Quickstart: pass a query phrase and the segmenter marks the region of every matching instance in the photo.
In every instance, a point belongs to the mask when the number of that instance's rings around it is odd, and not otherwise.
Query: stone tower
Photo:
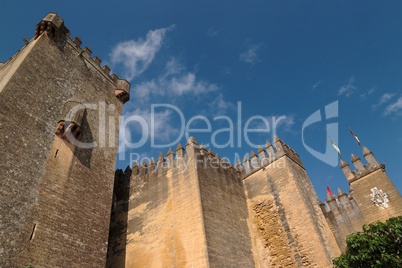
[[[361,210],[363,215],[363,220],[365,224],[377,221],[384,221],[396,215],[402,215],[402,197],[388,176],[385,169],[385,164],[379,164],[374,155],[368,148],[364,147],[363,150],[363,155],[368,164],[364,165],[358,156],[352,155],[352,163],[356,169],[352,171],[347,163],[342,163],[341,167],[350,185],[350,192],[353,196]]]
[[[247,211],[246,200],[241,179],[230,164],[222,162],[218,156],[198,145],[194,138],[190,138],[185,147],[179,144],[174,152],[170,149],[164,158],[162,154],[156,162],[137,164],[133,166],[132,170],[118,171],[116,178],[122,189],[129,187],[129,195],[123,195],[117,196],[110,237],[108,267],[211,267],[254,267],[254,262],[251,250],[251,243],[247,223]],[[130,180],[129,185],[124,182]]]
[[[238,162],[238,167],[241,171],[246,194],[249,214],[248,219],[249,228],[252,240],[254,258],[256,263],[256,267],[332,267],[332,258],[340,254],[336,241],[319,206],[319,200],[298,154],[282,141],[275,136],[274,146],[268,142],[265,149],[259,148],[258,155],[251,151],[249,159],[245,158],[242,166]]]
[[[129,82],[109,73],[111,69],[107,66],[100,67],[100,57],[91,58],[91,51],[88,46],[82,50],[80,37],[71,39],[62,19],[56,13],[49,13],[36,27],[35,35],[24,47],[5,63],[0,65],[0,129],[1,137],[0,148],[2,155],[0,174],[0,208],[1,212],[0,225],[0,267],[21,267],[31,263],[39,267],[61,267],[67,264],[71,267],[104,267],[106,260],[110,210],[112,203],[113,181],[118,135],[118,120],[122,110],[122,106],[129,98]]]
[[[124,103],[129,100],[129,83],[115,74],[111,75],[108,65],[101,67],[100,57],[91,57],[90,47],[81,48],[81,38],[71,39],[62,19],[56,13],[49,13],[37,26],[33,40],[25,40],[25,46],[6,62],[0,64],[0,150],[2,154],[0,165],[0,267],[23,267],[31,263],[36,267],[108,267],[112,268],[157,267],[332,267],[332,258],[337,257],[346,248],[345,241],[347,235],[360,230],[363,224],[402,215],[402,198],[386,174],[384,164],[379,164],[371,151],[364,147],[363,155],[368,164],[363,164],[359,157],[352,155],[353,172],[347,162],[341,161],[341,167],[350,185],[349,195],[340,190],[337,195],[328,195],[325,204],[320,202],[298,154],[278,138],[246,156],[234,166],[190,137],[184,147],[180,143],[175,150],[170,149],[165,156],[161,154],[156,161],[145,162],[114,172],[117,148],[119,118]]]
[[[275,148],[268,142],[265,149],[260,148],[257,155],[253,151],[235,168],[202,145],[198,145],[194,138],[189,138],[185,148],[179,144],[175,153],[170,149],[165,157],[161,155],[156,162],[137,164],[131,169],[117,171],[115,189],[122,194],[116,197],[112,219],[107,267],[157,267],[161,266],[188,267],[332,267],[332,258],[341,254],[336,241],[320,208],[318,198],[303,166],[297,154],[279,139],[275,138]]]
[[[352,163],[355,168],[353,171],[345,161],[341,160],[341,168],[349,183],[349,194],[344,193],[342,190],[338,189],[338,195],[327,195],[326,204],[321,205],[324,214],[335,236],[339,246],[342,251],[346,250],[346,237],[352,233],[362,230],[362,225],[380,221],[384,222],[389,218],[402,215],[402,197],[386,173],[385,168],[385,164],[379,164],[374,155],[368,148],[363,147],[363,155],[368,164],[364,164],[358,156],[352,154]]]

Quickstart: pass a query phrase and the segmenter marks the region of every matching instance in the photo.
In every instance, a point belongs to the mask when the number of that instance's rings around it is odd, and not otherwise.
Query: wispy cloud
[[[251,127],[253,127],[257,129],[263,129],[267,128],[267,123],[268,121],[268,126],[273,133],[275,133],[279,130],[287,132],[291,132],[293,131],[292,127],[294,126],[295,122],[295,120],[294,115],[272,115],[270,116],[263,116],[261,119],[259,118],[253,121],[252,122]],[[262,118],[266,118],[263,121]]]
[[[393,103],[388,105],[384,112],[384,115],[396,114],[397,115],[402,115],[402,97],[399,97],[397,101]]]
[[[210,37],[214,37],[218,35],[218,30],[211,28],[209,28],[207,32],[207,36]]]
[[[214,100],[208,103],[209,113],[213,114],[211,115],[213,116],[217,116],[227,114],[228,112],[236,109],[236,105],[233,103],[225,100],[222,94],[219,94]]]
[[[353,75],[349,80],[348,83],[340,87],[339,91],[338,89],[338,94],[339,96],[344,95],[347,97],[350,97],[354,92],[357,89],[355,85],[354,86],[355,79]]]
[[[123,120],[121,124],[120,129],[118,153],[123,154],[129,148],[138,148],[142,146],[142,138],[145,137],[146,141],[150,140],[165,142],[169,142],[176,139],[180,134],[179,128],[175,127],[173,122],[175,118],[173,115],[173,110],[166,108],[159,111],[153,111],[144,107],[125,112],[123,116]]]
[[[318,81],[312,86],[311,91],[315,91],[322,83],[322,81],[320,80]]]
[[[180,135],[179,130],[180,120],[185,117],[183,107],[176,107],[170,103],[180,102],[181,98],[191,96],[191,99],[211,97],[208,93],[215,95],[219,88],[217,85],[198,78],[195,73],[187,71],[185,67],[178,62],[175,58],[171,58],[166,64],[165,67],[157,77],[151,80],[143,82],[133,88],[133,90],[136,101],[132,103],[128,102],[125,106],[125,110],[124,117],[137,116],[145,123],[146,127],[139,125],[138,121],[133,125],[126,126],[127,130],[120,139],[119,144],[122,144],[123,138],[127,138],[130,143],[133,140],[138,141],[143,133],[147,132],[147,137],[164,143],[173,141]],[[223,100],[216,103],[222,110],[225,104]],[[152,111],[151,104],[159,104],[157,111]],[[123,145],[118,151],[124,151],[125,147]],[[213,114],[210,109],[208,114]]]
[[[174,25],[167,28],[163,28],[149,31],[146,36],[145,40],[141,38],[134,40],[124,41],[117,44],[113,49],[110,55],[112,65],[115,66],[122,65],[125,71],[124,76],[126,79],[131,80],[138,76],[146,70],[154,59],[155,55],[160,49],[163,43],[164,38],[167,32],[173,29]]]
[[[178,96],[182,96],[186,94],[198,95],[218,90],[219,88],[217,85],[197,78],[195,73],[186,71],[184,67],[178,63],[175,59],[171,59],[166,65],[164,72],[155,79],[141,83],[134,88],[137,97],[143,102],[147,102],[151,96],[161,96],[173,98]]]
[[[364,92],[365,93],[360,94],[360,100],[362,101],[366,100],[369,96],[375,93],[376,89],[377,88],[373,87],[369,90]]]
[[[258,61],[257,55],[257,51],[259,47],[260,46],[254,45],[244,52],[239,55],[240,60],[246,63],[253,65]]]
[[[282,130],[287,132],[291,132],[293,131],[293,127],[295,123],[295,120],[294,115],[285,115],[281,116],[275,116],[277,124],[276,127]]]
[[[396,94],[390,93],[387,93],[383,94],[377,103],[372,105],[372,109],[374,110],[378,108],[380,106],[390,101],[395,95]]]
[[[158,140],[167,141],[173,136],[179,134],[179,130],[172,125],[173,116],[172,115],[173,111],[169,109],[165,109],[158,112],[154,111],[154,112],[137,108],[137,109],[130,113],[135,115],[140,116],[147,122],[149,134],[149,138],[154,138]],[[141,130],[137,128],[135,131],[139,134],[143,134]],[[163,133],[163,135],[159,134]]]

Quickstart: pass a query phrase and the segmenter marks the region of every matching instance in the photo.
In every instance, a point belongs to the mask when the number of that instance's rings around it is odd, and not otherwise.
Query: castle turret
[[[351,169],[348,163],[347,163],[341,159],[340,162],[340,166],[345,176],[348,180],[352,180],[350,179],[354,178],[354,175],[352,173]]]
[[[137,175],[139,174],[139,167],[138,162],[134,162],[132,168],[132,174]]]
[[[250,161],[251,167],[253,170],[256,169],[260,168],[261,166],[260,160],[258,156],[255,154],[253,150],[250,153]]]
[[[351,157],[352,163],[355,167],[358,173],[359,172],[363,172],[365,169],[361,160],[359,157],[353,154],[352,155]]]
[[[243,166],[246,174],[251,172],[252,169],[251,166],[249,158],[248,158],[246,154],[243,158]]]
[[[265,147],[265,148],[267,152],[268,158],[272,159],[274,156],[274,149],[272,144],[268,141],[267,140]]]
[[[143,161],[142,161],[139,173],[140,175],[144,175],[148,173],[148,164],[145,160]]]
[[[200,149],[200,154],[204,156],[206,156],[208,152],[206,149],[204,144],[201,144]]]
[[[178,145],[176,149],[176,157],[180,157],[180,158],[184,156],[184,149],[181,144],[182,143],[178,143]]]
[[[364,147],[363,150],[363,156],[367,161],[367,165],[363,165],[361,159],[352,153],[352,162],[356,170],[352,171],[347,163],[341,160],[341,168],[348,180],[353,201],[356,206],[358,206],[361,212],[361,221],[355,221],[353,224],[355,232],[357,224],[368,224],[379,220],[384,221],[393,215],[402,215],[402,198],[392,182],[386,173],[384,164],[379,164],[373,154],[368,148]]]
[[[264,150],[260,145],[258,148],[258,155],[261,160],[265,158],[266,156],[266,154]]]
[[[172,166],[174,161],[174,157],[175,157],[172,149],[170,148],[169,147],[167,154],[166,152],[166,157],[169,165]]]
[[[360,209],[356,204],[353,198],[349,197],[345,192],[338,188],[338,192],[337,195],[330,193],[328,193],[326,200],[326,205],[321,205],[322,210],[329,225],[336,239],[338,245],[342,251],[346,251],[346,237],[350,234],[360,229],[363,223]]]
[[[248,200],[249,212],[250,233],[253,244],[253,253],[257,262],[255,267],[300,267],[305,266],[330,267],[332,263],[332,258],[338,256],[340,252],[334,236],[333,236],[322,212],[320,203],[309,178],[296,152],[275,135],[274,142],[276,151],[268,141],[266,148],[268,153],[269,161],[260,160],[262,166],[249,172],[247,166],[248,158],[245,157],[243,163],[245,170],[242,174],[243,182]],[[257,256],[267,256],[264,260]],[[250,153],[251,158],[257,157]],[[314,249],[309,245],[315,244]],[[259,155],[263,155],[259,149]],[[336,207],[336,199],[333,203]],[[305,249],[309,248],[309,254]],[[302,258],[299,256],[309,256]]]
[[[379,164],[376,159],[374,155],[367,147],[363,147],[363,155],[366,160],[370,166],[371,168],[375,168],[379,166]]]

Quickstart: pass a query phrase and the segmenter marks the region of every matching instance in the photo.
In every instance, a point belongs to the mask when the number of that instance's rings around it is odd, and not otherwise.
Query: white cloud
[[[141,38],[137,40],[131,40],[118,43],[113,49],[110,55],[111,59],[111,63],[115,66],[120,64],[124,67],[125,71],[124,75],[126,79],[131,80],[133,79],[145,71],[154,59],[155,55],[160,49],[162,45],[166,32],[173,29],[175,25],[169,26],[171,27],[153,30],[148,32],[146,36],[145,40]]]
[[[389,93],[385,93],[385,95],[384,93],[376,104],[372,105],[372,109],[374,110],[378,108],[380,106],[390,101],[395,95],[396,94]]]
[[[394,96],[395,96],[395,94],[385,93],[380,99],[380,100],[379,104],[383,104],[387,102]]]
[[[120,123],[120,128],[118,144],[118,149],[119,159],[124,159],[124,156],[127,149],[126,144],[131,143],[133,142],[132,135],[132,128],[128,127],[125,127],[123,120],[126,115],[124,113],[123,118]]]
[[[166,110],[152,113],[150,110],[146,110],[138,108],[131,112],[126,115],[134,115],[142,117],[147,123],[150,138],[154,138],[158,140],[162,140],[164,141],[169,140],[173,136],[179,134],[179,130],[173,127],[171,123],[172,123],[172,110]],[[143,129],[137,128],[134,131],[138,134],[142,134]],[[154,124],[151,124],[152,120]]]
[[[401,114],[402,106],[402,97],[399,97],[397,101],[387,106],[387,107],[384,112],[384,115],[388,115],[393,113],[397,113],[399,115]]]
[[[355,79],[352,75],[349,80],[347,84],[340,87],[339,92],[338,90],[338,95],[345,95],[346,97],[350,97],[353,92],[357,89],[355,85],[354,86]]]
[[[274,133],[275,133],[279,130],[288,132],[292,132],[292,127],[293,127],[295,123],[294,116],[292,115],[274,115],[270,116],[263,116],[269,124],[270,131]],[[261,119],[257,119],[250,125],[256,129],[264,129],[267,127],[265,122]]]
[[[257,55],[257,51],[259,47],[259,46],[254,45],[256,46],[253,46],[246,51],[240,54],[240,60],[246,63],[248,63],[254,65],[257,61],[258,60]]]
[[[188,73],[179,77],[175,77],[170,80],[167,85],[168,89],[173,93],[178,96],[183,95],[187,93],[191,93],[195,95],[196,95],[217,90],[219,88],[214,84],[210,84],[204,81],[200,80],[201,81],[196,81],[196,77],[194,73]]]
[[[186,96],[201,98],[208,97],[205,93],[218,91],[218,86],[198,78],[195,73],[186,71],[186,68],[179,63],[176,59],[172,58],[166,63],[165,67],[157,77],[149,81],[142,82],[133,88],[134,102],[128,102],[125,106],[124,117],[134,116],[142,118],[146,123],[145,131],[147,131],[147,139],[148,143],[152,138],[159,145],[165,145],[171,143],[180,137],[181,126],[184,115],[180,107],[174,106],[177,110],[169,108],[164,108]],[[124,139],[131,143],[139,142],[144,132],[144,130],[140,124],[134,122],[125,126],[125,130],[121,127],[123,133],[120,137],[119,142],[119,153],[123,152],[127,149],[124,144]],[[151,104],[165,104],[152,113],[151,110]],[[153,120],[154,125],[150,125]]]
[[[322,81],[320,80],[318,81],[312,86],[311,91],[315,91],[322,83]]]
[[[236,108],[235,104],[231,103],[232,102],[225,101],[222,94],[219,94],[214,100],[208,103],[209,111],[213,116],[217,116],[226,114],[229,110],[235,110]]]
[[[284,115],[280,116],[276,116],[272,117],[277,123],[276,128],[287,132],[292,132],[292,127],[294,126],[295,122],[294,116],[292,115]]]
[[[174,58],[172,58],[166,63],[164,76],[168,76],[170,75],[177,74],[181,73],[184,69],[184,67]]]
[[[164,73],[163,73],[155,79],[141,83],[134,88],[135,94],[141,102],[148,102],[151,96],[167,97],[173,98],[187,94],[198,95],[218,90],[218,86],[203,80],[197,79],[196,74],[191,72],[186,72],[184,67],[179,64],[175,59],[171,59],[166,65]]]
[[[376,89],[377,88],[373,87],[371,89],[361,94],[360,95],[360,100],[364,101],[365,100],[371,95],[375,93]]]
[[[120,127],[118,154],[123,154],[127,149],[126,143],[140,147],[141,147],[141,141],[143,134],[146,142],[152,140],[165,142],[174,140],[181,135],[180,134],[179,128],[174,127],[172,123],[174,118],[172,111],[167,109],[157,112],[151,112],[150,109],[137,108],[134,110],[129,112],[125,112]],[[138,121],[145,121],[144,125],[139,124]],[[130,116],[136,116],[131,121]],[[125,119],[126,125],[124,122]]]

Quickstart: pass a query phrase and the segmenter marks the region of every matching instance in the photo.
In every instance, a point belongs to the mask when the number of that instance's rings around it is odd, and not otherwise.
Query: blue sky
[[[234,147],[221,146],[212,150],[233,161],[236,152],[241,157],[252,149],[242,135],[239,145],[237,117],[241,105],[241,131],[249,117],[258,116],[248,126],[252,128],[264,127],[263,117],[270,123],[270,131],[266,133],[251,133],[248,138],[252,144],[262,144],[273,139],[272,120],[282,118],[275,129],[278,136],[299,153],[321,201],[325,198],[327,184],[335,192],[338,187],[348,191],[347,182],[338,166],[328,165],[308,152],[302,140],[303,124],[311,114],[338,100],[338,116],[309,126],[304,129],[305,144],[324,154],[327,140],[326,124],[338,124],[338,134],[332,137],[337,143],[346,161],[350,163],[351,152],[362,158],[362,150],[350,134],[348,126],[358,135],[363,144],[373,151],[379,162],[385,162],[388,174],[401,193],[402,189],[401,173],[402,133],[402,2],[398,1],[207,1],[98,1],[92,3],[80,1],[3,1],[1,11],[0,61],[4,62],[23,46],[23,37],[30,39],[34,33],[35,25],[50,11],[56,12],[63,18],[73,37],[80,36],[83,41],[83,47],[87,46],[117,73],[131,81],[131,99],[124,109],[124,116],[136,115],[150,121],[152,104],[168,104],[177,108],[183,115],[187,124],[193,117],[192,128],[205,129],[206,123],[199,118],[203,115],[211,124],[211,131],[207,133],[192,133],[199,143],[211,143],[213,133],[229,126],[222,116],[226,116],[235,122]],[[160,152],[166,153],[169,148],[152,148],[150,140],[153,136],[156,144],[167,144],[178,139],[185,144],[185,137],[180,138],[181,119],[176,110],[165,106],[155,109],[155,126],[146,143],[138,148],[125,148],[124,153],[125,159],[117,162],[120,169],[128,165],[130,153],[136,153],[143,157],[157,157]],[[125,130],[126,138],[135,143],[141,139],[141,125],[132,121]],[[224,145],[230,138],[229,132],[220,132],[215,135],[217,145]]]

